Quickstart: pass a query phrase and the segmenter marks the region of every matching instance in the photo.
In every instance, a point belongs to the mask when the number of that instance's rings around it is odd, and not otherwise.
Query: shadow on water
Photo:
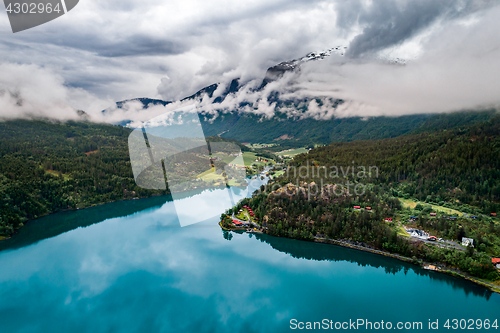
[[[275,249],[281,252],[286,253],[295,258],[321,261],[325,260],[330,261],[345,261],[357,264],[359,266],[369,266],[377,268],[383,268],[387,274],[394,274],[403,271],[406,275],[410,269],[416,274],[422,276],[427,276],[434,280],[445,282],[454,289],[462,290],[467,294],[471,294],[489,299],[493,295],[491,291],[468,281],[441,273],[425,270],[418,266],[399,260],[359,250],[342,247],[337,245],[317,243],[277,237],[271,236],[264,234],[255,234],[255,237],[262,242],[266,243]]]
[[[148,198],[113,202],[84,209],[60,212],[52,214],[33,220],[29,221],[14,235],[10,238],[0,242],[0,251],[8,249],[16,249],[33,244],[41,240],[53,237],[80,227],[86,227],[103,221],[108,219],[126,216],[146,209],[162,206],[166,202],[171,200],[171,196],[157,196]]]

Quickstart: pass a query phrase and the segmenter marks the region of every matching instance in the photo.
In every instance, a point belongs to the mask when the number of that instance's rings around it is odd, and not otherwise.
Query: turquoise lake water
[[[341,323],[361,319],[366,321],[390,323],[423,322],[423,332],[428,332],[428,322],[439,320],[439,331],[463,331],[443,328],[446,319],[500,320],[500,296],[473,284],[438,273],[425,271],[415,266],[385,257],[340,247],[258,235],[226,233],[217,226],[218,217],[183,228],[179,226],[173,203],[162,197],[113,203],[84,210],[54,214],[31,222],[15,237],[0,244],[0,332],[274,332],[301,331],[291,329],[290,321],[294,319],[298,322],[319,322],[326,319]],[[206,193],[187,198],[195,208]],[[366,326],[361,326],[358,331],[366,331]],[[488,331],[500,331],[491,327]]]

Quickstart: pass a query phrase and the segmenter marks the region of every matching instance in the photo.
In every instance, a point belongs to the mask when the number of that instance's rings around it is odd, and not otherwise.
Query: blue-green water
[[[217,225],[218,218],[180,229],[172,202],[165,202],[166,198],[151,198],[129,202],[120,202],[85,210],[55,214],[30,223],[0,251],[0,332],[273,332],[290,331],[290,319],[306,322],[327,319],[337,322],[364,319],[374,322],[422,322],[425,333],[429,321],[438,319],[441,330],[446,319],[500,319],[500,295],[491,293],[471,283],[437,273],[425,271],[406,263],[372,254],[339,247],[257,235],[223,233]],[[197,196],[190,198],[196,205]]]

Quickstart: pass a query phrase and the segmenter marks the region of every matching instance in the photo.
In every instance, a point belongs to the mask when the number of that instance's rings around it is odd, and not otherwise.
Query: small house
[[[496,268],[500,269],[500,258],[492,258],[492,262],[494,266],[495,265]]]
[[[354,209],[360,209],[362,207],[358,206],[354,206]]]
[[[490,216],[495,217],[498,215],[495,213],[491,213]]]
[[[369,207],[364,208],[367,210],[371,210],[373,208]]]
[[[428,237],[428,240],[431,241],[437,241],[438,239],[438,238],[434,236],[432,236]]]
[[[438,214],[434,213],[430,213],[430,216],[436,216]]]
[[[457,217],[449,217],[450,220],[457,220]]]
[[[462,245],[468,247],[470,243],[470,246],[471,244],[473,248],[474,246],[474,240],[472,238],[468,238],[464,237],[462,239]]]
[[[390,217],[389,218],[385,218],[385,221],[388,222],[392,222],[393,219]]]

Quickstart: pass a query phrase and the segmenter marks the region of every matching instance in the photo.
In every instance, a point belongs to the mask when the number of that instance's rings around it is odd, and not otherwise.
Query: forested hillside
[[[345,142],[359,140],[375,140],[387,138],[393,138],[405,134],[412,134],[453,128],[486,121],[495,115],[495,111],[487,110],[480,112],[460,112],[448,114],[432,115],[428,114],[393,117],[372,117],[364,118],[360,117],[342,118],[316,119],[306,114],[307,108],[298,101],[284,102],[277,99],[276,103],[283,106],[288,103],[288,106],[296,109],[298,116],[290,117],[278,111],[272,117],[234,110],[230,112],[222,111],[217,111],[213,114],[202,114],[201,123],[206,136],[218,136],[228,139],[232,139],[245,143],[276,143],[285,148],[314,146],[316,144],[328,144],[332,142]],[[134,99],[142,103],[146,109],[147,105],[169,104],[169,102],[144,98]],[[198,98],[204,94],[211,95],[217,86],[213,85],[203,89],[187,99]],[[116,103],[120,109],[126,101]],[[214,102],[214,108],[217,109],[218,102]],[[120,125],[126,125],[128,121],[123,121]]]
[[[335,143],[312,150],[306,155],[297,156],[293,162],[296,167],[308,162],[323,165],[328,169],[332,166],[363,166],[367,168],[374,166],[378,168],[378,178],[374,173],[363,181],[379,185],[401,198],[413,198],[446,206],[468,212],[470,206],[476,207],[479,212],[488,214],[500,211],[500,117],[498,116],[486,122],[474,125],[460,127],[450,130],[445,130],[402,136],[396,138],[372,141],[357,141],[346,143]]]
[[[269,193],[264,192],[255,194],[252,198],[245,199],[235,207],[221,216],[223,227],[230,228],[231,222],[230,215],[239,211],[245,206],[251,207],[261,225],[267,234],[284,237],[307,240],[328,238],[400,254],[415,259],[419,258],[432,262],[439,262],[461,270],[475,276],[494,280],[498,279],[498,274],[491,263],[489,254],[498,250],[500,235],[500,226],[487,231],[492,235],[483,239],[490,247],[485,247],[475,253],[471,247],[468,251],[461,251],[454,248],[442,248],[430,246],[422,241],[400,236],[401,228],[393,217],[404,217],[405,211],[398,199],[379,189],[367,190],[358,196],[346,195],[345,188],[326,185],[316,190],[310,183],[302,182],[299,186],[288,184],[285,188]],[[467,237],[476,237],[480,235],[474,231],[467,230]],[[370,205],[370,210],[352,208],[358,205]],[[463,229],[454,224],[449,227],[458,232]],[[433,222],[419,214],[422,221]],[[391,216],[391,222],[383,221]]]
[[[72,122],[62,123],[38,120],[38,121],[17,120],[0,123],[0,239],[10,236],[29,219],[33,219],[49,213],[67,209],[82,208],[112,201],[136,198],[168,193],[158,190],[147,190],[137,186],[133,176],[129,157],[128,138],[131,130],[120,126],[82,122]],[[212,142],[223,141],[235,143],[244,151],[251,150],[237,141],[216,137],[207,137]]]
[[[231,228],[231,219],[227,216],[247,206],[252,208],[258,222],[267,234],[308,240],[326,238],[354,242],[410,257],[441,263],[478,277],[496,280],[498,276],[491,262],[490,256],[500,257],[500,224],[496,215],[500,207],[500,116],[496,116],[484,122],[467,125],[458,118],[439,117],[430,131],[388,139],[333,143],[296,156],[283,170],[270,172],[280,176],[266,188],[222,215],[222,225]],[[435,246],[421,240],[409,237],[404,227],[424,230],[432,235],[452,241]],[[462,247],[453,241],[461,242],[464,237],[472,239],[474,247]]]
[[[395,137],[414,130],[424,123],[430,117],[426,115],[406,116],[396,118],[384,117],[377,117],[366,120],[358,117],[350,118],[319,120],[311,118],[298,119],[290,118],[283,114],[277,113],[272,119],[252,114],[226,113],[221,113],[213,121],[213,116],[208,116],[202,123],[203,129],[207,135],[220,135],[225,138],[230,138],[246,143],[277,143],[292,147],[300,147],[317,144],[327,144],[331,142],[376,139]]]
[[[128,198],[147,196],[162,193],[142,189],[136,186],[129,160],[127,141],[130,130],[122,127],[81,122],[72,122],[64,124],[44,121],[19,121],[0,122],[0,199],[0,236],[9,236],[26,221],[54,211],[71,208],[80,208],[101,203]]]

